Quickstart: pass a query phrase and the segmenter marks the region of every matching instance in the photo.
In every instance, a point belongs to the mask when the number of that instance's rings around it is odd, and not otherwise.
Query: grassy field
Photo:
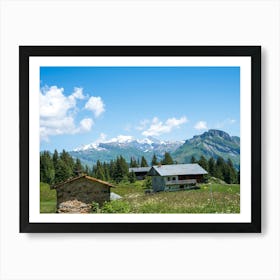
[[[163,192],[152,194],[144,194],[143,181],[138,181],[132,184],[130,183],[121,183],[111,190],[111,191],[120,195],[122,199],[105,203],[103,207],[98,211],[102,213],[240,213],[240,186],[238,185],[219,184],[215,183],[209,184],[201,184],[200,189],[194,190],[188,190],[173,192]],[[56,195],[55,190],[50,190],[47,184],[41,183],[40,186],[41,191],[40,206],[41,213],[55,213],[56,209]]]
[[[43,213],[55,213],[56,211],[56,191],[54,190],[50,190],[50,189],[49,185],[44,183],[40,183],[40,212]]]

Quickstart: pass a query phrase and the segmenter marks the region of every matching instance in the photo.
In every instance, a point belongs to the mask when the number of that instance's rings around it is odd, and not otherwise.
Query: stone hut
[[[110,189],[114,186],[109,183],[86,175],[82,175],[74,178],[69,179],[61,183],[51,186],[51,189],[56,189],[57,199],[57,212],[60,213],[70,212],[71,213],[86,213],[90,212],[92,202],[97,202],[101,207],[105,201],[110,201]]]

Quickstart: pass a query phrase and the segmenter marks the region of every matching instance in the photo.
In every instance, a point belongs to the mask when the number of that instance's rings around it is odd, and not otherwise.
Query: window
[[[173,181],[176,180],[176,177],[173,177],[172,179]]]
[[[170,181],[171,178],[169,177],[167,177],[167,181]]]

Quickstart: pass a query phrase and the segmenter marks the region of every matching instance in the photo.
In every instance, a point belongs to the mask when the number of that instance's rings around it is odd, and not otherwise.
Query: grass
[[[56,191],[54,190],[50,190],[50,188],[48,184],[40,182],[40,213],[55,213],[56,211]]]
[[[122,200],[113,201],[105,203],[101,210],[102,213],[240,213],[240,185],[217,184],[215,183],[209,184],[204,184],[200,185],[200,189],[194,190],[188,190],[172,192],[161,192],[153,194],[144,194],[144,181],[137,181],[134,183],[122,182],[115,187],[117,188],[112,188],[111,191],[122,196]],[[50,190],[47,184],[41,183],[41,201],[40,205],[41,213],[55,213],[56,209],[56,199],[55,190]]]

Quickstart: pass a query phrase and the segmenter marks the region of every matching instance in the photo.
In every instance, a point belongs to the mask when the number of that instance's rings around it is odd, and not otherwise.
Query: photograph
[[[91,213],[95,214],[110,213],[240,213],[240,67],[119,67],[40,67],[40,213]]]
[[[36,232],[250,232],[260,231],[260,60],[261,48],[256,46],[51,46],[20,46],[20,106],[21,198],[20,203],[21,231]]]

